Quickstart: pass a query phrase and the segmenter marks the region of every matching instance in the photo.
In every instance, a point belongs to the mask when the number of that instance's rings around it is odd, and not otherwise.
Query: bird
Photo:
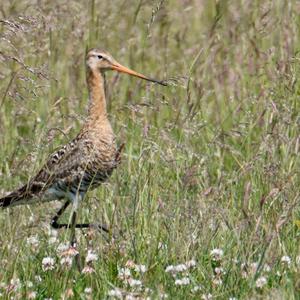
[[[108,179],[121,162],[121,154],[124,148],[124,144],[118,147],[112,127],[108,117],[105,90],[105,73],[108,71],[116,71],[120,73],[125,73],[155,83],[166,86],[167,82],[153,79],[130,69],[120,64],[107,52],[97,48],[93,48],[86,52],[86,79],[89,97],[87,116],[81,129],[77,135],[70,141],[50,155],[44,165],[37,174],[28,179],[26,184],[8,194],[0,199],[0,207],[4,208],[40,202],[47,202],[55,200],[65,201],[51,220],[51,226],[56,229],[63,228],[71,228],[71,234],[70,242],[73,247],[76,243],[75,228],[88,228],[94,225],[87,223],[81,224],[77,223],[77,213],[79,205],[85,197],[87,192],[96,188]],[[72,205],[72,209],[68,223],[64,224],[57,222],[70,204]],[[108,228],[103,225],[98,225],[100,229],[109,232]]]

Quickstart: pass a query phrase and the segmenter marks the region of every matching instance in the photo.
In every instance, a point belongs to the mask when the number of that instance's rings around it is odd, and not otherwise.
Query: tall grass
[[[2,299],[50,298],[55,299],[103,299],[116,297],[127,299],[230,299],[300,299],[299,188],[299,124],[299,52],[300,46],[299,17],[300,7],[298,1],[214,1],[208,0],[188,1],[46,1],[20,0],[3,2],[0,12],[0,194],[18,187],[39,169],[51,151],[76,135],[86,115],[87,96],[84,59],[86,49],[94,46],[107,50],[121,63],[152,77],[169,80],[170,86],[165,88],[123,75],[107,74],[107,94],[111,122],[120,143],[126,143],[122,166],[116,171],[108,183],[88,195],[81,207],[80,220],[106,222],[115,232],[115,237],[102,235],[95,231],[78,231],[80,257],[90,259],[85,265],[85,272],[80,273],[74,265],[65,266],[67,256],[62,246],[68,242],[68,232],[50,230],[49,221],[61,203],[55,203],[18,207],[2,211],[0,215],[1,232],[0,289]],[[47,264],[46,257],[55,259]]]

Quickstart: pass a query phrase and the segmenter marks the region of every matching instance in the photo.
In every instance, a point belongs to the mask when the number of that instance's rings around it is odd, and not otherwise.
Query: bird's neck
[[[88,117],[91,121],[106,121],[107,119],[106,99],[105,94],[105,84],[103,75],[97,70],[88,69],[87,72],[87,82],[89,94],[89,98]]]

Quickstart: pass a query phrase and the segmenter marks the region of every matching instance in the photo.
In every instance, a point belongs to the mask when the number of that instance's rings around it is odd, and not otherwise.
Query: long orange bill
[[[117,63],[114,63],[111,67],[112,69],[117,71],[120,72],[128,74],[136,77],[141,78],[145,80],[157,83],[164,86],[167,86],[167,83],[144,76],[144,75],[134,71]]]

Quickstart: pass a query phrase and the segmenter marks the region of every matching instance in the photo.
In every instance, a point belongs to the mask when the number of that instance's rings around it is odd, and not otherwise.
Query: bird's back
[[[30,203],[38,198],[42,201],[48,201],[66,198],[72,200],[78,195],[82,196],[90,189],[95,188],[108,179],[120,161],[116,147],[114,135],[109,124],[105,127],[97,126],[92,127],[86,125],[77,136],[77,137],[50,155],[46,163],[36,176],[29,180],[29,183],[6,197],[6,203],[2,202],[2,206],[7,206]]]

